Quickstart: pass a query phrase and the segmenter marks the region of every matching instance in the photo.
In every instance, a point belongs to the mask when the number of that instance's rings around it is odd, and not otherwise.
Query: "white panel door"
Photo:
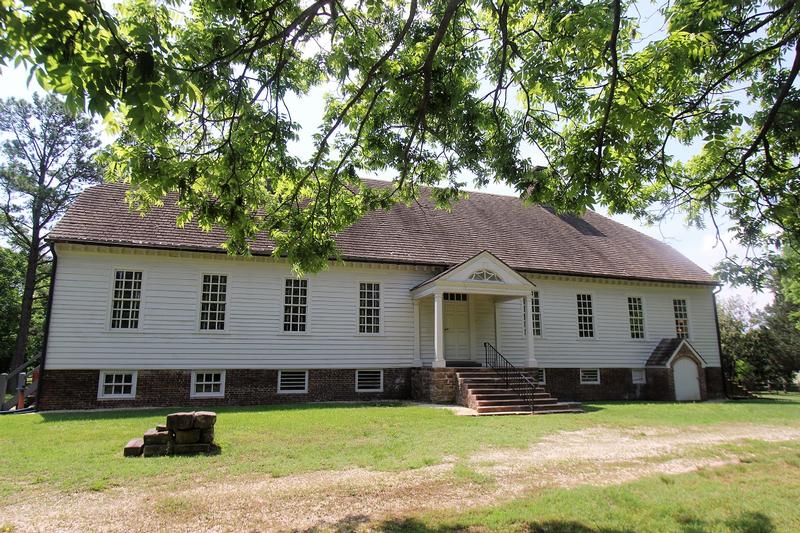
[[[681,357],[674,362],[673,369],[675,396],[677,401],[696,401],[701,399],[699,377],[698,367],[696,363],[687,357]]]
[[[452,360],[461,360],[470,359],[469,342],[469,311],[468,302],[464,301],[444,301],[444,338],[445,358]]]

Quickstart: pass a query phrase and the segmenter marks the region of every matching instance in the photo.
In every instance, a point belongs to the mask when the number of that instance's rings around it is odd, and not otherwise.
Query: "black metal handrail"
[[[487,366],[491,368],[502,378],[505,383],[506,387],[512,390],[524,401],[529,404],[532,413],[534,409],[534,401],[536,388],[536,384],[502,355],[489,343],[485,341],[485,361]]]

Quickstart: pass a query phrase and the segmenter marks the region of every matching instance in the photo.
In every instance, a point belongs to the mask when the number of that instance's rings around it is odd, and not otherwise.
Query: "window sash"
[[[684,299],[673,299],[673,305],[675,324],[676,338],[689,338],[689,322],[687,301]]]
[[[645,369],[632,369],[631,373],[632,379],[632,384],[646,384],[646,373]]]
[[[364,334],[376,334],[380,333],[380,318],[381,313],[380,298],[380,284],[372,282],[361,282],[359,285],[359,303],[358,332]]]
[[[464,293],[455,293],[447,292],[443,294],[443,301],[460,301],[464,302],[468,301],[468,295]]]
[[[630,335],[632,339],[644,339],[645,337],[644,319],[643,302],[641,297],[627,297],[628,304]]]
[[[98,398],[103,399],[131,399],[135,398],[136,392],[136,371],[102,371],[100,374],[98,392]]]
[[[589,338],[594,337],[594,328],[593,315],[592,298],[591,294],[577,294],[576,303],[577,301],[577,312],[578,336],[582,338]]]
[[[199,327],[201,331],[219,331],[225,329],[225,321],[227,297],[227,275],[223,274],[203,274],[200,308],[200,323]]]
[[[224,397],[225,371],[221,370],[203,370],[201,371],[193,371],[192,376],[192,382],[191,397]]]
[[[307,328],[308,292],[308,284],[306,279],[294,279],[290,278],[285,280],[284,302],[284,315],[283,332],[306,332]]]
[[[115,270],[114,275],[114,284],[112,298],[110,325],[111,329],[139,329],[143,275],[142,271],[126,270]]]
[[[539,291],[533,291],[531,299],[532,321],[533,337],[538,337],[542,336],[541,309],[539,295]],[[527,335],[527,314],[528,310],[525,306],[523,298],[523,335]]]

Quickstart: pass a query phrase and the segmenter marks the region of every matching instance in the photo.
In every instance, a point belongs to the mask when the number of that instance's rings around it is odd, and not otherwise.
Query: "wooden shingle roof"
[[[715,283],[709,274],[668,245],[591,211],[587,211],[583,217],[559,215],[547,207],[525,204],[518,198],[482,193],[470,193],[469,199],[457,202],[451,212],[435,209],[426,194],[413,206],[397,205],[390,210],[373,212],[337,236],[336,242],[344,260],[431,265],[448,267],[459,263],[486,249],[517,271],[615,278],[707,284]],[[48,237],[51,241],[134,247],[223,252],[221,245],[227,238],[221,227],[206,233],[191,223],[179,229],[175,223],[179,210],[175,204],[176,195],[167,196],[164,207],[153,208],[145,217],[130,211],[125,201],[126,185],[110,183],[89,188],[80,195]],[[252,243],[252,253],[266,255],[272,251],[273,243],[265,236],[259,236]],[[374,186],[387,185],[382,182],[369,182]]]

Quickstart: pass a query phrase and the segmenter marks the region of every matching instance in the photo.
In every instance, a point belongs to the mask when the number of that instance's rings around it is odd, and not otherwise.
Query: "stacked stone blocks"
[[[180,412],[167,415],[165,425],[158,425],[154,428],[148,429],[141,438],[132,439],[124,448],[124,456],[129,457],[143,456],[148,457],[205,453],[213,453],[219,450],[214,441],[214,428],[217,416],[215,412],[205,411],[195,412]]]

